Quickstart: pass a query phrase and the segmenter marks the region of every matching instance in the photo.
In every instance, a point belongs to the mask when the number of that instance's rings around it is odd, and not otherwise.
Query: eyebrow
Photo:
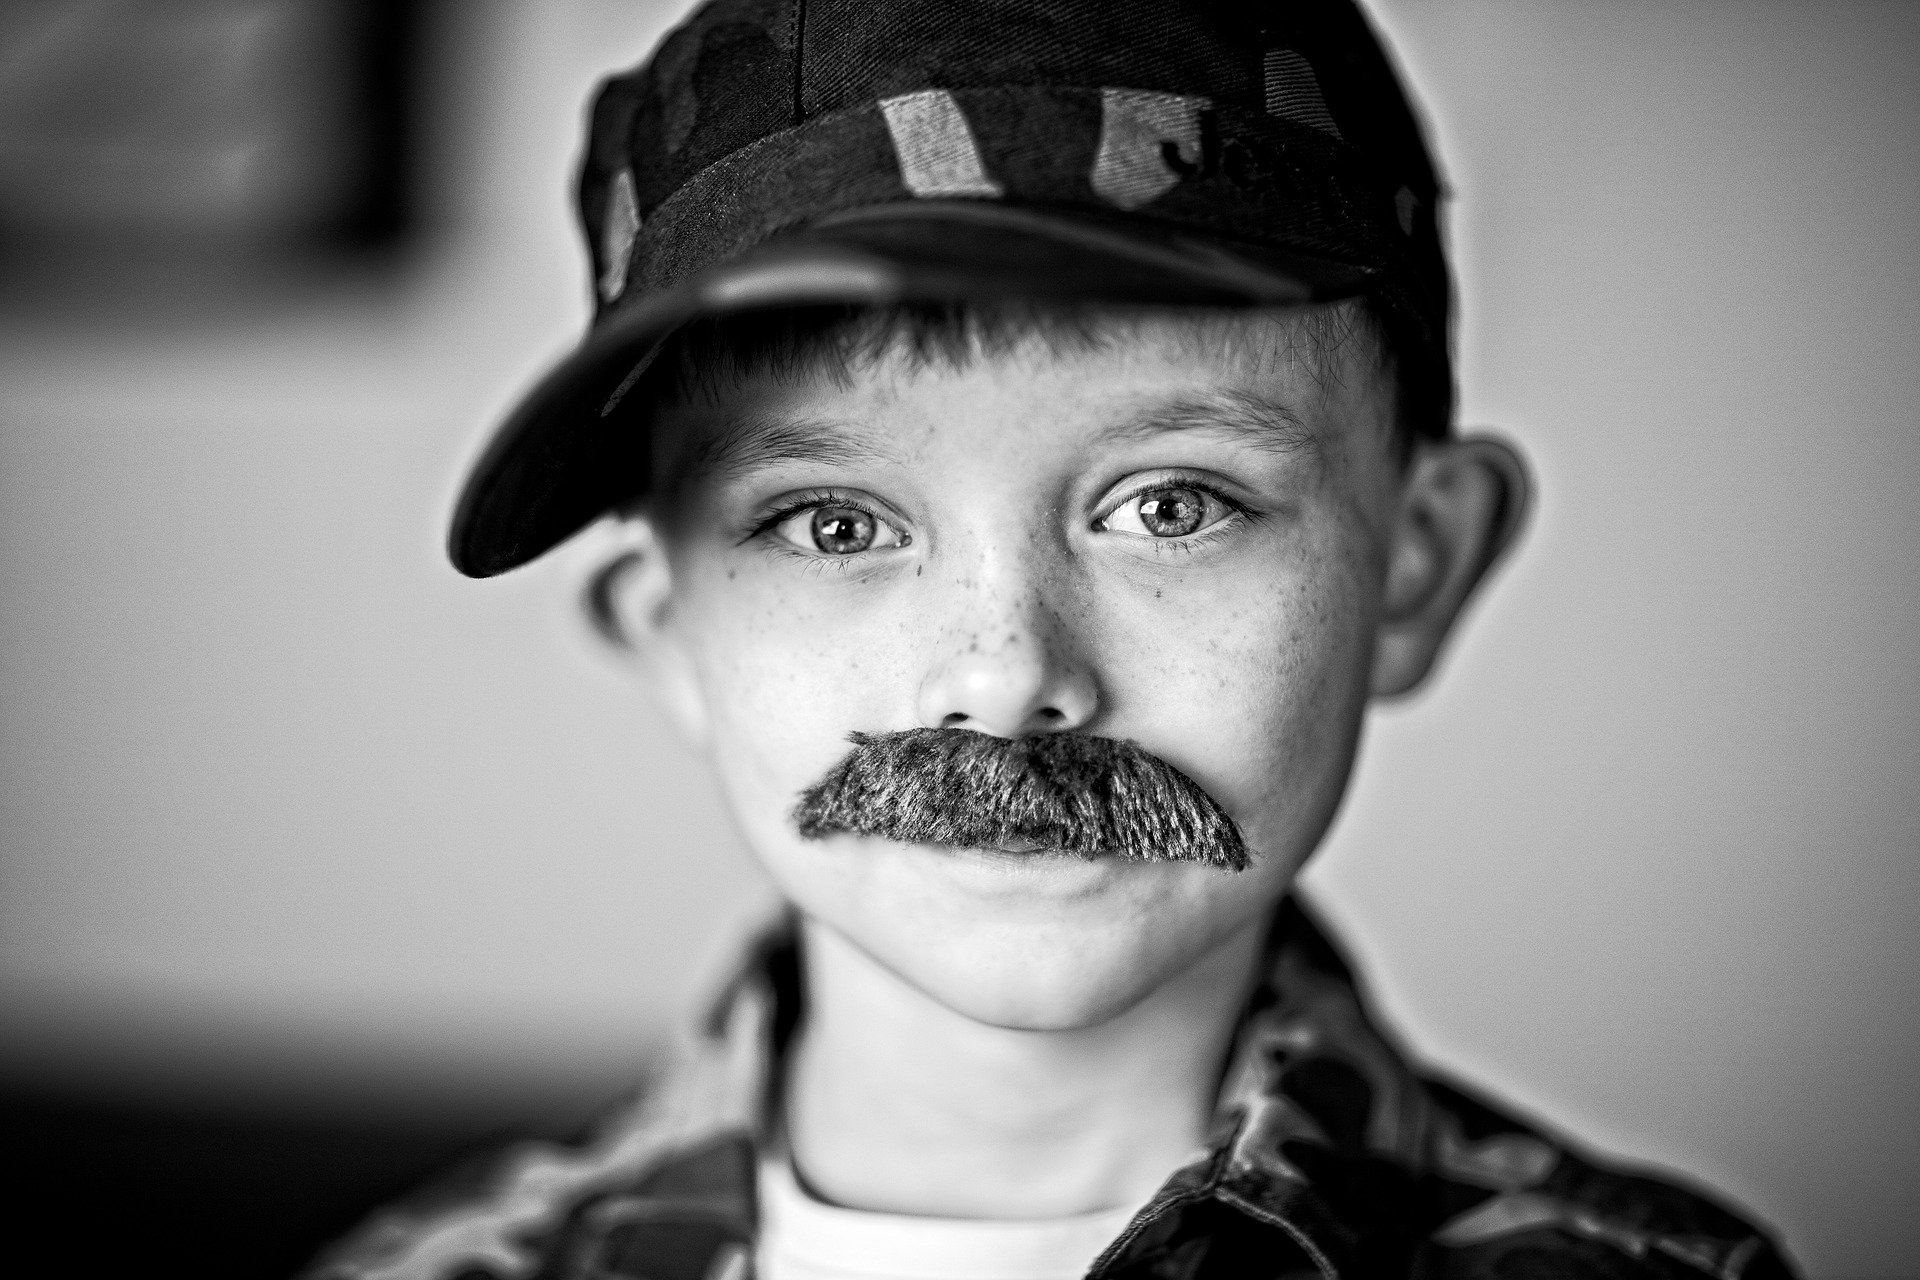
[[[1202,432],[1226,437],[1229,441],[1276,454],[1319,453],[1324,445],[1321,435],[1290,407],[1238,389],[1182,394],[1150,406],[1116,423],[1101,434],[1104,440],[1120,443],[1136,443],[1176,434]]]
[[[710,476],[733,480],[754,471],[781,464],[812,463],[830,466],[846,466],[892,455],[880,437],[850,424],[828,420],[749,414],[730,420],[720,430],[691,448],[676,470],[683,481]]]
[[[693,446],[675,469],[681,481],[715,477],[732,481],[760,469],[797,462],[842,467],[894,456],[881,436],[846,422],[749,413],[733,419],[708,438]],[[1122,419],[1100,432],[1102,443],[1136,443],[1181,433],[1210,433],[1272,454],[1319,453],[1323,443],[1319,434],[1289,407],[1243,391],[1230,390],[1172,396]]]

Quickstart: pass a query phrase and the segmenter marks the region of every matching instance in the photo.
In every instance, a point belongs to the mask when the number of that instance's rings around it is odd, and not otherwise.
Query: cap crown
[[[829,210],[928,194],[902,181],[899,121],[889,136],[875,105],[939,89],[958,107],[978,187],[941,192],[1117,212],[1226,239],[1344,255],[1418,289],[1414,310],[1444,327],[1448,288],[1435,215],[1438,181],[1414,115],[1368,21],[1348,0],[1295,3],[1195,0],[710,0],[667,37],[646,65],[606,83],[595,107],[579,202],[605,306],[637,284],[659,288],[710,260]],[[1172,183],[1146,200],[1116,199],[1097,182],[1116,94],[1130,91],[1136,119],[1173,121]],[[764,173],[750,210],[716,207],[744,202],[738,182],[718,182],[691,201],[689,184],[752,148]],[[820,131],[802,127],[837,118],[839,155],[819,165]],[[689,255],[671,232],[692,211],[702,224],[699,251]],[[1354,228],[1384,223],[1399,232],[1355,250]],[[815,149],[782,156],[781,135],[807,133]],[[1165,109],[1167,98],[1193,105],[1189,120]],[[827,190],[815,189],[801,169],[816,169]]]

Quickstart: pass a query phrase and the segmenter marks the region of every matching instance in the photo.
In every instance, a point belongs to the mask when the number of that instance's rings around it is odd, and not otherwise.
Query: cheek
[[[886,693],[892,683],[882,670],[887,650],[858,617],[821,607],[817,584],[792,585],[763,574],[746,583],[750,568],[718,560],[686,566],[685,590],[671,623],[692,667],[711,720],[713,762],[743,824],[755,830],[782,823],[799,791],[819,779],[848,749],[847,735],[853,729],[891,723]]]
[[[1192,592],[1171,611],[1163,609],[1172,593],[1146,603],[1161,607],[1126,624],[1126,633],[1153,637],[1146,643],[1118,646],[1109,667],[1129,670],[1118,712],[1128,723],[1124,731],[1181,766],[1227,806],[1255,848],[1268,858],[1295,867],[1313,851],[1344,791],[1365,710],[1374,621],[1364,545],[1349,549],[1352,539],[1328,538],[1298,554],[1249,564],[1248,571]]]

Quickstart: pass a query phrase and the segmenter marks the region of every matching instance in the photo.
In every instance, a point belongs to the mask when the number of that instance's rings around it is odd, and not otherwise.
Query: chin
[[[1030,969],[1012,970],[976,962],[951,968],[916,957],[911,971],[894,970],[900,976],[952,1011],[984,1025],[1016,1030],[1055,1032],[1082,1030],[1101,1026],[1136,1006],[1160,984],[1147,975],[1105,973],[1094,976],[1078,973],[1038,973]]]
[[[1025,930],[945,933],[923,929],[902,937],[885,930],[880,936],[852,937],[854,944],[903,981],[954,1012],[982,1024],[1009,1029],[1053,1032],[1091,1029],[1115,1019],[1141,1003],[1205,952],[1211,939],[1196,938],[1184,946],[1178,928],[1153,930],[1156,936],[1138,937],[1130,930],[1084,932],[1057,928],[1037,937]]]

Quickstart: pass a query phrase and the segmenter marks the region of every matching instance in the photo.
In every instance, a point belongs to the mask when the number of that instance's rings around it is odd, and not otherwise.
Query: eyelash
[[[1153,539],[1147,540],[1155,554],[1181,553],[1188,554],[1196,552],[1230,532],[1242,522],[1252,523],[1260,518],[1260,513],[1233,498],[1217,486],[1198,477],[1173,474],[1136,487],[1106,509],[1110,515],[1128,503],[1148,494],[1172,488],[1184,488],[1207,494],[1229,510],[1230,516],[1207,528],[1181,538]],[[1095,525],[1103,525],[1108,517],[1103,516]]]
[[[775,509],[759,517],[740,541],[740,545],[762,538],[790,517],[814,508],[833,507],[859,511],[877,522],[894,523],[872,504],[848,494],[829,490],[809,490],[795,495]],[[845,571],[865,558],[867,553],[837,556],[814,555],[777,539],[767,539],[769,550],[777,554],[795,559],[816,570]],[[911,535],[902,532],[900,546],[912,545]]]

